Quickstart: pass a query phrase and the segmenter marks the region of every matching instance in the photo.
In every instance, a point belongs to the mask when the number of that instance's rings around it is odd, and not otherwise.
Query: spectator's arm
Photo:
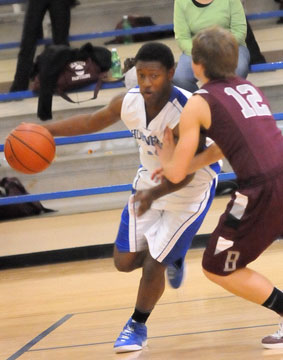
[[[247,26],[246,17],[243,6],[241,2],[241,0],[230,0],[231,17],[230,30],[232,33],[236,38],[239,44],[245,44],[246,35],[247,33]]]
[[[178,0],[175,0],[174,9],[174,29],[175,37],[180,48],[186,55],[191,55],[192,45],[192,38],[190,29],[186,20],[186,16],[185,11]]]

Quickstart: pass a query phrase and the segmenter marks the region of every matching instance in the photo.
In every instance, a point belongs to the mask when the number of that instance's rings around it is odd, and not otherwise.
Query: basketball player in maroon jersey
[[[229,162],[238,178],[239,188],[234,194],[211,237],[203,256],[203,271],[208,278],[234,294],[272,310],[281,316],[279,331],[262,339],[262,343],[265,348],[283,348],[283,293],[262,275],[250,269],[246,266],[254,260],[277,238],[283,234],[283,138],[272,115],[267,101],[261,91],[249,82],[235,76],[238,54],[237,42],[231,33],[219,27],[214,27],[199,32],[194,39],[192,53],[194,74],[204,85],[188,101],[181,116],[179,141],[175,147],[170,129],[166,129],[166,140],[163,144],[163,149],[157,148],[163,169],[163,173],[172,183],[178,183],[185,177],[196,150],[200,132],[204,132],[209,137],[213,139]]]

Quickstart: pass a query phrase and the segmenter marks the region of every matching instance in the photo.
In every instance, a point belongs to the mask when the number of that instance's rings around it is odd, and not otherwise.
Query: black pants
[[[246,43],[250,53],[250,64],[253,64],[266,63],[266,59],[265,58],[261,52],[258,44],[255,38],[254,34],[250,25],[248,21],[247,22],[247,30]]]
[[[280,0],[279,3],[280,3],[279,10],[283,10],[283,0]],[[277,22],[278,24],[283,23],[283,17],[280,17]]]
[[[36,49],[37,41],[40,35],[43,20],[47,11],[49,11],[52,29],[53,44],[60,44],[69,45],[68,40],[70,24],[70,16],[71,0],[28,0],[24,22],[21,42],[16,71],[13,83],[11,87],[10,91],[20,91],[28,89],[29,81],[33,65],[33,61]]]

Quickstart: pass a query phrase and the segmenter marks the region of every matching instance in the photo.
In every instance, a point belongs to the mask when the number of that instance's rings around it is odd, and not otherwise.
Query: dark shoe
[[[262,344],[264,348],[269,349],[283,349],[283,318],[282,316],[279,324],[279,328],[274,334],[267,336],[262,339]]]

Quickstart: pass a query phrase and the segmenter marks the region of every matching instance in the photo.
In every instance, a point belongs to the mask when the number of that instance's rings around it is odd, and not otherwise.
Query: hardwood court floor
[[[283,360],[283,351],[265,350],[261,347],[260,341],[262,337],[277,330],[278,317],[267,309],[247,302],[230,294],[208,281],[201,272],[200,263],[203,250],[191,250],[187,257],[188,270],[185,283],[179,290],[174,290],[167,286],[166,291],[148,321],[149,342],[145,351],[118,355],[113,353],[113,342],[133,311],[140,271],[127,274],[119,273],[115,270],[111,259],[106,259],[58,264],[0,271],[0,360],[45,360],[106,360],[155,359],[225,360],[229,359],[260,360]],[[279,288],[283,288],[282,261],[283,240],[273,244],[260,259],[253,263],[252,267],[262,272],[273,281]]]

